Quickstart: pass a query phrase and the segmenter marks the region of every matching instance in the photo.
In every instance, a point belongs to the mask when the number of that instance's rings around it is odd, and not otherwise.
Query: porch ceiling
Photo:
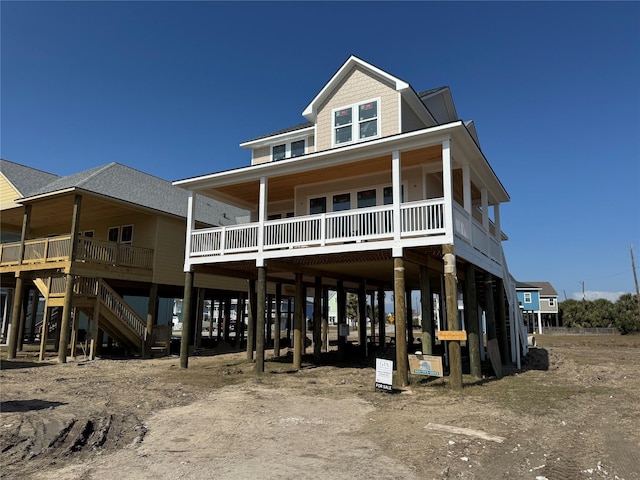
[[[268,178],[268,201],[270,202],[293,199],[295,187],[312,184],[335,181],[341,179],[383,172],[388,172],[391,181],[391,154],[347,163],[338,168],[315,166],[304,171],[289,174],[269,176],[268,171],[261,172],[260,175],[266,174]],[[258,205],[259,201],[259,177],[250,181],[199,190],[198,193],[215,198],[236,199],[249,205]],[[441,162],[442,148],[438,145],[401,152],[401,163],[403,168],[428,163],[434,163]]]
[[[71,229],[75,191],[62,194],[31,202],[32,208],[29,229],[29,238],[46,235],[70,233]],[[80,230],[91,228],[83,225],[89,218],[100,219],[101,222],[110,219],[129,215],[135,211],[140,212],[140,210],[126,204],[83,192],[80,216]],[[2,211],[2,228],[17,233],[21,232],[24,212],[24,208],[14,208],[9,210]]]

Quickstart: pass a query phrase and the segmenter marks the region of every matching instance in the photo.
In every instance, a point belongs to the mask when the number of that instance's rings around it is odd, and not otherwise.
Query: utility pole
[[[634,260],[633,249],[632,245],[631,244],[630,249],[632,268],[634,277],[636,293],[636,296],[638,304],[639,311],[640,313],[640,290],[639,290],[637,274]]]

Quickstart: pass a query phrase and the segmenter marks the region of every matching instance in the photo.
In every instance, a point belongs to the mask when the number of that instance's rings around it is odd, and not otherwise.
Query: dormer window
[[[282,160],[286,158],[291,158],[303,155],[305,154],[305,141],[303,138],[302,140],[298,140],[273,146],[272,149],[272,161]]]
[[[379,116],[378,112],[379,100],[368,100],[368,101],[336,109],[333,112],[333,135],[334,145],[346,144],[379,136]]]
[[[285,158],[286,154],[286,144],[281,144],[283,145],[278,145],[273,147],[272,150],[272,157],[273,161],[281,160]]]

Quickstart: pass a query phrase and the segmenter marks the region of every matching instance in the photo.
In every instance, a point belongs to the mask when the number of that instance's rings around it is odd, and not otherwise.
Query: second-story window
[[[305,154],[305,140],[304,139],[300,140],[294,141],[273,146],[272,149],[272,161],[276,161],[295,157],[300,156]]]
[[[286,154],[286,144],[281,144],[283,145],[278,145],[273,147],[272,150],[272,157],[273,161],[281,160],[285,158]]]
[[[527,303],[531,303],[532,301],[532,297],[531,293],[527,292],[525,292],[524,295],[524,302]]]
[[[298,140],[300,141],[295,141],[291,143],[291,157],[294,157],[302,155],[305,153],[305,141],[303,140]]]
[[[338,145],[371,138],[377,137],[379,133],[379,116],[378,112],[379,102],[377,99],[368,101],[344,107],[334,110],[333,115],[333,125],[334,145]]]

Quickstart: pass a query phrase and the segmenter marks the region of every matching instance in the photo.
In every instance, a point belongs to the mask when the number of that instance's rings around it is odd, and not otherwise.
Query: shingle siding
[[[332,148],[332,110],[341,107],[370,99],[380,98],[379,114],[380,118],[381,136],[387,136],[399,133],[398,116],[398,94],[392,86],[372,77],[359,68],[355,68],[340,82],[319,108],[317,118],[317,128],[316,151],[320,151]]]

